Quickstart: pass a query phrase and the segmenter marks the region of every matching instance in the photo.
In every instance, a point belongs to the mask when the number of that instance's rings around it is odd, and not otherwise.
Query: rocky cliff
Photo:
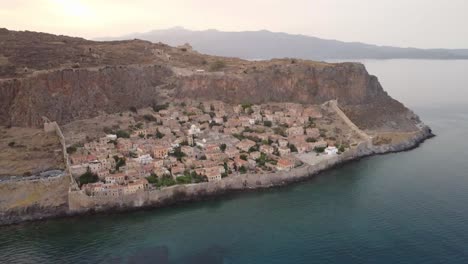
[[[16,79],[0,80],[0,96],[1,104],[0,123],[16,126],[39,126],[42,121],[41,116],[45,116],[62,124],[78,119],[87,118],[98,115],[101,111],[110,112],[116,112],[126,110],[133,106],[137,107],[150,105],[159,98],[159,88],[172,73],[165,67],[158,65],[149,65],[147,66],[121,67],[115,66],[96,69],[66,69],[34,74],[28,77]]]
[[[225,73],[221,74],[196,74],[178,78],[174,91],[174,97],[223,100],[233,103],[297,102],[307,104],[318,104],[337,99],[340,105],[357,125],[363,129],[384,130],[414,131],[419,119],[414,115],[403,105],[389,96],[382,88],[376,77],[368,74],[363,64],[354,63],[342,63],[336,64],[314,63],[306,61],[293,62],[281,60],[261,64],[261,69],[256,68],[244,71],[240,74]]]
[[[383,90],[375,76],[369,75],[362,64],[350,63],[335,64],[289,59],[265,61],[249,61],[203,55],[191,50],[189,46],[176,48],[165,45],[141,41],[98,42],[40,33],[0,30],[0,58],[4,58],[0,66],[0,119],[0,125],[27,126],[39,126],[43,115],[62,124],[75,120],[96,116],[102,111],[112,113],[127,110],[131,107],[144,107],[174,98],[220,99],[234,103],[254,103],[287,101],[305,103],[322,103],[329,100],[336,99],[349,117],[359,126],[364,129],[392,131],[414,131],[419,120],[415,115],[400,103],[393,99]],[[30,60],[25,60],[22,51],[32,55]]]

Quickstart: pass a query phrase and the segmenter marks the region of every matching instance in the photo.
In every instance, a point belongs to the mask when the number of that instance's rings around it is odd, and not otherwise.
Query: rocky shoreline
[[[420,132],[400,143],[377,146],[364,142],[355,148],[325,161],[314,165],[304,165],[287,172],[257,175],[249,174],[224,179],[218,182],[210,182],[197,184],[179,185],[156,190],[133,194],[121,199],[110,198],[97,200],[93,197],[88,197],[84,194],[79,192],[70,192],[68,208],[61,206],[52,211],[49,207],[42,210],[39,206],[23,212],[5,212],[1,214],[0,225],[17,224],[23,222],[65,217],[73,217],[101,213],[118,213],[146,209],[151,209],[171,206],[177,204],[199,201],[234,193],[259,190],[284,186],[294,183],[305,181],[326,170],[331,169],[348,162],[358,160],[369,156],[406,151],[416,148],[426,140],[434,136],[429,127],[424,126]]]

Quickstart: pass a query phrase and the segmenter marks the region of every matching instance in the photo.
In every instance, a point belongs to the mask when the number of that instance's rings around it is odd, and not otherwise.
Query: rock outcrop
[[[141,108],[177,99],[220,100],[232,103],[292,102],[310,104],[319,104],[335,99],[344,113],[359,129],[380,135],[331,160],[317,166],[304,166],[294,171],[267,175],[248,175],[240,177],[229,177],[218,182],[174,187],[158,192],[147,192],[119,199],[95,200],[76,190],[69,193],[70,179],[66,177],[34,181],[0,182],[0,225],[41,218],[98,211],[124,210],[149,206],[162,206],[176,202],[194,200],[227,192],[261,188],[267,188],[305,179],[323,170],[343,162],[374,154],[405,150],[413,147],[432,135],[430,129],[424,126],[416,115],[399,102],[393,99],[383,90],[376,77],[369,75],[364,66],[357,63],[328,63],[289,59],[265,61],[251,61],[202,55],[185,46],[177,48],[143,41],[95,42],[77,38],[30,32],[17,32],[0,29],[0,126],[41,126],[43,115],[60,124],[65,124],[75,120],[96,117],[104,112],[116,113],[128,110],[133,107]]]
[[[71,69],[59,70],[36,74],[33,76],[17,79],[0,80],[0,95],[1,101],[0,124],[18,126],[40,126],[42,122],[41,116],[45,116],[62,124],[79,119],[87,118],[98,115],[101,111],[110,112],[115,112],[127,110],[131,107],[149,106],[159,99],[160,85],[165,84],[167,79],[172,73],[168,68],[160,65],[150,65],[146,66],[131,66],[123,67],[115,66],[96,69]]]
[[[25,126],[37,126],[41,124],[41,116],[45,116],[62,124],[75,120],[93,117],[103,112],[114,113],[127,110],[131,107],[141,108],[175,98],[217,99],[235,103],[293,102],[306,103],[320,103],[336,99],[349,117],[362,129],[388,131],[415,131],[419,119],[409,110],[391,97],[383,90],[376,77],[369,75],[361,63],[328,63],[289,59],[265,61],[248,61],[232,58],[225,58],[203,55],[183,47],[176,48],[165,45],[136,40],[131,41],[99,42],[41,33],[0,30],[0,57],[4,59],[0,66],[0,125]],[[13,66],[14,72],[8,71]]]

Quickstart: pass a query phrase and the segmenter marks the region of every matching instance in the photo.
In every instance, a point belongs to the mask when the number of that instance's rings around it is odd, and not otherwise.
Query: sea
[[[262,191],[230,195],[202,202],[192,203],[166,208],[118,214],[98,215],[57,219],[0,227],[0,263],[198,263],[202,264],[299,263],[468,263],[468,61],[400,60],[368,60],[363,62],[370,73],[376,75],[387,92],[416,112],[437,136],[411,151],[371,157],[349,163],[323,173],[308,181],[285,187]]]

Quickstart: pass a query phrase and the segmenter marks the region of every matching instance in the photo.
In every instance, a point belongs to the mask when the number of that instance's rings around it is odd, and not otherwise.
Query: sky
[[[134,0],[0,0],[0,26],[13,30],[27,30],[93,38],[125,35],[131,33],[142,32],[179,26],[194,30],[216,29],[225,31],[266,30],[314,36],[322,38],[346,41],[356,41],[373,44],[425,48],[468,48],[468,0],[287,0]]]

